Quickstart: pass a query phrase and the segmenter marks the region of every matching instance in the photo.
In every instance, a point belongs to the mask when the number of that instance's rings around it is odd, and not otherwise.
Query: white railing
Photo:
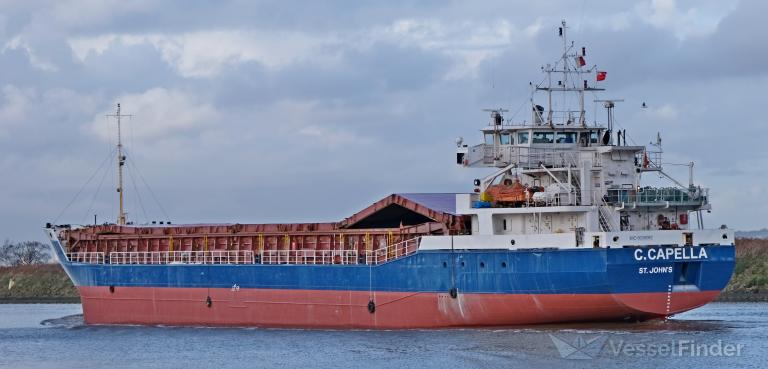
[[[375,250],[360,252],[353,250],[266,250],[261,253],[260,263],[265,264],[307,264],[311,265],[318,264],[364,264],[371,265],[382,264],[407,255],[413,254],[418,250],[420,237],[417,237]]]
[[[575,147],[562,148],[548,147],[532,147],[505,145],[500,145],[478,144],[469,149],[467,155],[467,166],[472,166],[481,163],[486,166],[492,165],[499,166],[505,166],[514,163],[523,168],[537,168],[543,165],[560,167],[575,166],[579,161],[580,151]]]
[[[66,253],[65,256],[69,262],[80,263],[90,263],[103,264],[105,261],[105,252],[76,252],[74,253]]]
[[[709,193],[707,188],[695,187],[687,189],[683,189],[676,187],[643,187],[638,190],[632,189],[608,189],[604,197],[610,204],[630,204],[634,203],[645,204],[664,204],[664,203],[693,205],[700,204],[702,205],[707,203]]]
[[[615,219],[615,211],[611,205],[606,201],[605,196],[602,196],[602,193],[598,191],[593,191],[592,194],[593,200],[593,204],[597,205],[598,211],[598,218],[602,232],[607,232],[620,231],[620,225],[616,224]]]
[[[355,250],[265,250],[260,253],[260,257],[258,261],[262,264],[358,264],[358,252]]]
[[[637,153],[635,157],[635,161],[638,167],[642,168],[644,170],[662,170],[662,151],[653,151],[645,150],[645,151]]]
[[[215,251],[161,251],[139,252],[113,252],[109,253],[109,263],[112,264],[254,264],[254,256],[252,251],[235,251],[217,250]]]
[[[110,252],[106,258],[104,252],[90,252],[68,253],[66,258],[71,262],[91,263],[98,264],[132,265],[187,264],[284,264],[325,265],[334,264],[343,265],[370,264],[374,265],[388,262],[401,257],[415,253],[419,249],[420,236],[374,250],[359,252],[355,250],[265,250],[255,253],[249,250],[239,251],[218,250],[214,251],[146,251],[124,252]]]
[[[473,166],[479,163],[483,163],[484,159],[486,155],[485,150],[485,144],[478,144],[469,148],[466,154],[465,159],[466,166]]]
[[[366,264],[382,264],[407,255],[413,254],[418,250],[421,237],[417,237],[390,245],[385,248],[383,248],[366,253]]]

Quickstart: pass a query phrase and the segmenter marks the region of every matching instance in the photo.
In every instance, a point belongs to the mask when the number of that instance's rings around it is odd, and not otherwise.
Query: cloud
[[[124,134],[130,133],[134,138],[145,142],[161,140],[171,138],[177,135],[188,135],[196,132],[203,127],[215,125],[220,118],[219,112],[210,104],[200,100],[199,98],[184,91],[161,88],[154,88],[139,94],[131,94],[120,96],[115,100],[121,104],[122,115],[134,114],[124,124],[128,123],[132,127],[124,127]],[[85,128],[88,132],[108,142],[114,141],[115,130],[110,128],[113,122],[107,120],[107,114],[115,114],[115,110],[113,108],[99,112]]]
[[[641,20],[661,29],[673,32],[676,38],[683,40],[690,37],[699,37],[709,35],[715,32],[721,19],[733,8],[733,3],[726,2],[712,3],[700,3],[687,9],[680,9],[675,0],[653,0],[638,4],[635,9]]]
[[[22,89],[13,85],[5,85],[2,89],[3,102],[0,106],[0,134],[2,134],[2,127],[11,125],[22,124],[26,117],[30,102],[34,97],[35,93],[30,89]]]
[[[88,55],[103,53],[112,46],[118,44],[131,45],[148,44],[160,51],[165,61],[176,69],[179,74],[184,77],[205,78],[215,77],[227,66],[250,62],[257,62],[269,68],[278,69],[296,63],[309,60],[317,64],[333,62],[337,57],[332,51],[331,46],[339,42],[332,37],[321,37],[295,32],[266,32],[242,30],[217,30],[175,34],[132,34],[118,35],[114,34],[75,38],[68,40],[74,54],[80,61],[84,61]]]
[[[373,31],[373,39],[382,39],[402,44],[440,52],[455,59],[455,64],[448,72],[445,78],[456,79],[475,76],[479,65],[485,60],[520,42],[521,38],[534,36],[538,29],[535,25],[523,30],[518,29],[509,22],[503,19],[498,19],[488,22],[465,21],[448,23],[437,19],[421,19],[408,18],[395,21],[390,25]]]
[[[335,130],[315,125],[310,125],[300,129],[298,132],[299,134],[307,137],[311,143],[320,143],[331,148],[336,148],[343,149],[343,147],[352,144],[358,145],[365,144],[370,144],[374,141],[368,138],[360,137],[348,131]]]
[[[49,72],[58,70],[57,66],[50,62],[42,59],[32,49],[27,41],[22,36],[16,36],[5,44],[2,50],[3,54],[8,50],[22,50],[26,55],[31,65],[40,70]]]
[[[146,0],[59,0],[54,3],[49,12],[49,20],[57,23],[60,25],[77,29],[96,26],[107,26],[116,21],[116,18],[129,16],[135,14],[146,14],[152,10],[158,10],[154,1]]]
[[[650,114],[658,119],[669,120],[675,120],[678,116],[678,109],[670,104],[665,104],[659,107],[649,107]]]
[[[520,45],[537,34],[541,25],[537,22],[520,29],[501,18],[488,22],[465,21],[448,23],[437,19],[420,19],[407,18],[397,20],[388,25],[342,33],[333,32],[317,33],[290,31],[267,31],[236,29],[193,32],[176,34],[111,34],[70,38],[68,43],[75,57],[82,62],[89,56],[98,55],[117,45],[150,44],[162,53],[163,59],[183,77],[200,78],[215,78],[226,68],[253,61],[273,70],[278,70],[299,64],[311,64],[321,68],[342,64],[344,53],[350,51],[364,53],[377,45],[397,45],[404,48],[414,48],[436,52],[454,59],[455,64],[445,77],[451,79],[473,76],[481,62],[511,46]]]

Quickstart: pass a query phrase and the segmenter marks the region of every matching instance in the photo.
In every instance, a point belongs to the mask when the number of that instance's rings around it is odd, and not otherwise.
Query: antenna
[[[607,111],[607,123],[609,142],[610,144],[612,141],[612,135],[611,135],[613,128],[613,110],[615,106],[615,103],[620,102],[624,102],[624,99],[607,99],[603,100],[592,100],[595,102],[602,102]]]
[[[117,107],[116,114],[107,115],[107,117],[116,118],[117,124],[117,145],[118,179],[118,186],[117,191],[119,199],[119,213],[117,219],[117,225],[126,225],[126,217],[124,209],[124,198],[123,175],[123,167],[125,164],[126,157],[123,153],[123,148],[121,140],[121,117],[132,117],[132,115],[121,114],[121,107],[120,103],[117,103]]]
[[[548,102],[546,118],[542,120],[552,128],[554,128],[557,120],[559,125],[577,124],[586,128],[586,115],[584,103],[584,96],[586,91],[601,91],[605,89],[590,86],[587,80],[582,80],[582,75],[592,72],[597,66],[585,68],[586,47],[581,47],[580,50],[574,51],[574,42],[567,39],[567,23],[563,19],[557,33],[562,40],[562,53],[559,61],[553,65],[549,64],[541,68],[546,75],[544,88],[541,83],[535,86],[535,91],[546,91]],[[569,109],[554,111],[552,92],[562,93],[565,100],[567,95],[573,92],[578,95],[579,111]],[[563,75],[555,86],[552,77],[554,73]],[[532,109],[536,112],[537,106],[532,102]],[[573,59],[576,63],[572,66],[568,59]],[[578,113],[578,118],[574,120],[573,113]],[[562,115],[556,118],[556,114]]]

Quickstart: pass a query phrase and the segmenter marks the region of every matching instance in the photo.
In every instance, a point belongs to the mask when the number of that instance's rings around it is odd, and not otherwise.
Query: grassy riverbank
[[[77,291],[61,267],[57,264],[46,264],[42,265],[11,267],[0,267],[0,303],[20,303],[79,302],[79,297]],[[768,301],[768,239],[756,239],[742,238],[737,240],[736,248],[737,260],[735,271],[731,281],[720,297],[719,301]],[[12,278],[14,283],[9,283]]]
[[[76,289],[60,265],[56,264],[44,264],[40,265],[9,267],[0,267],[0,303],[78,303],[80,299]]]
[[[768,239],[746,238],[739,238],[736,242],[736,253],[737,261],[733,276],[729,284],[718,299],[721,301],[768,301]]]

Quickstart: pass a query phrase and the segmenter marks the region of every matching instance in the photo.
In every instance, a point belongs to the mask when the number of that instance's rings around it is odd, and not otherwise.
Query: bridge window
[[[486,133],[485,136],[485,144],[488,145],[494,145],[494,134],[492,133]]]
[[[554,141],[554,133],[552,132],[534,132],[533,134],[532,143],[536,144],[539,143],[553,143]]]
[[[580,142],[586,143],[587,142],[594,144],[598,143],[598,132],[581,132],[580,135]]]
[[[518,144],[528,144],[529,140],[529,133],[527,132],[519,132],[518,135]]]
[[[576,132],[558,132],[557,135],[556,142],[559,143],[576,143]]]
[[[500,144],[503,145],[511,145],[512,143],[512,138],[511,134],[507,133],[502,133],[500,137]]]

